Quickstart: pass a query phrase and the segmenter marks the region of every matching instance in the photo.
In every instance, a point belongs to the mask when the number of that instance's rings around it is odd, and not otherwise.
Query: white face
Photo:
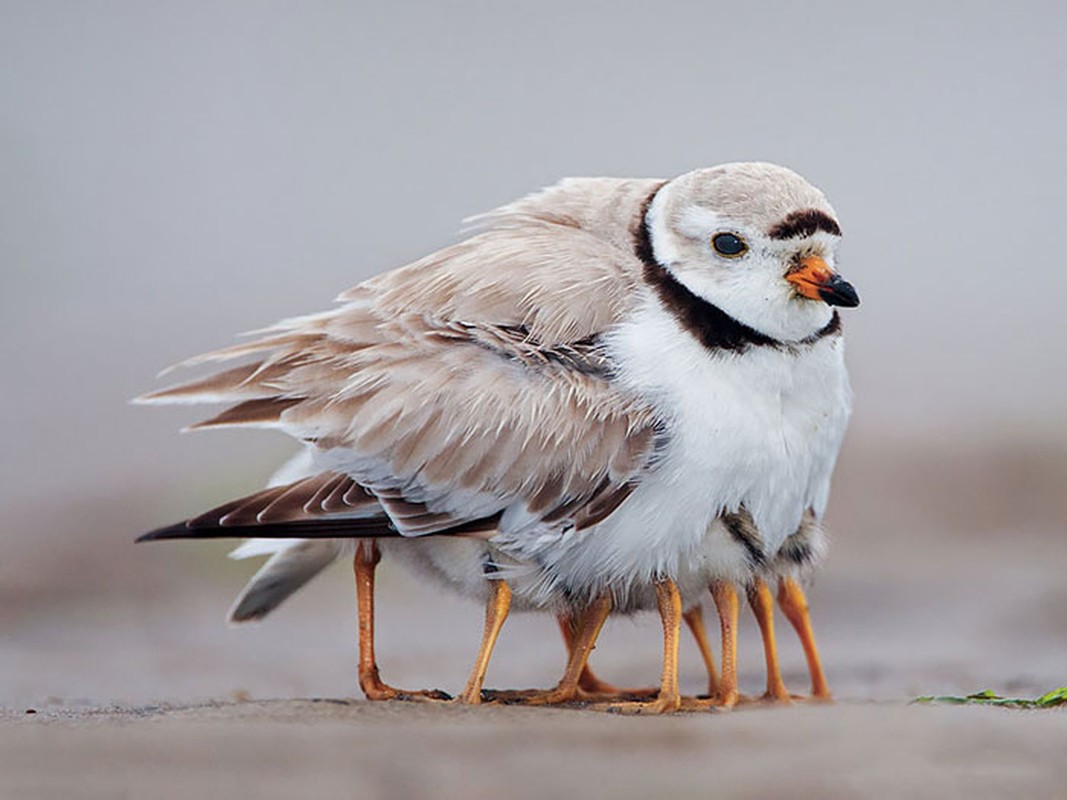
[[[810,236],[784,240],[772,239],[752,224],[722,216],[701,205],[683,205],[666,220],[666,192],[661,192],[649,208],[648,217],[651,243],[656,260],[667,268],[674,278],[692,292],[751,328],[780,341],[797,341],[812,335],[829,323],[834,310],[824,301],[803,296],[786,277],[804,257],[817,256],[835,273],[838,237],[819,230]]]

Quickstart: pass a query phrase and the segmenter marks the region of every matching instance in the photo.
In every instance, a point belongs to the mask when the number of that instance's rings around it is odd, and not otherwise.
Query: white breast
[[[657,468],[613,515],[591,531],[542,537],[536,557],[553,588],[581,594],[610,587],[617,596],[648,595],[644,589],[655,577],[668,576],[697,592],[715,577],[737,578],[736,571],[745,569],[743,552],[714,521],[723,513],[744,506],[752,516],[770,556],[796,530],[807,507],[821,515],[826,507],[830,477],[851,408],[841,337],[828,337],[795,350],[755,347],[743,353],[709,352],[651,297],[640,313],[613,332],[608,343],[622,381],[657,407],[668,422],[669,439]]]

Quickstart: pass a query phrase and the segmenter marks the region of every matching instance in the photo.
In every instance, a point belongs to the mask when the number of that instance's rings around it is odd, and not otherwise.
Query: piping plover
[[[859,297],[834,270],[839,228],[825,196],[793,172],[770,164],[746,163],[697,170],[672,180],[572,179],[485,216],[480,233],[404,268],[379,276],[342,295],[340,309],[281,323],[255,341],[193,359],[187,365],[251,357],[252,363],[146,396],[146,402],[228,402],[237,404],[196,427],[259,426],[282,429],[307,443],[320,475],[149,535],[154,539],[212,535],[301,537],[454,535],[483,538],[515,565],[500,574],[525,603],[550,607],[565,601],[582,620],[563,685],[572,685],[608,611],[658,607],[664,620],[665,662],[660,694],[649,710],[677,709],[677,633],[683,605],[711,586],[724,622],[736,613],[735,584],[750,586],[809,515],[821,519],[850,404],[839,318],[831,305],[854,306]],[[735,682],[719,699],[729,705]]]

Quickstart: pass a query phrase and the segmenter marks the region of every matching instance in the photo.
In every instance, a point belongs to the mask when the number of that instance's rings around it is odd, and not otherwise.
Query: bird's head
[[[836,272],[836,252],[841,233],[833,210],[822,193],[791,170],[768,163],[735,163],[694,171],[671,180],[660,189],[648,209],[646,221],[653,258],[676,280],[693,293],[756,331],[780,341],[800,341],[829,324],[835,306],[856,306],[860,302],[855,289]]]

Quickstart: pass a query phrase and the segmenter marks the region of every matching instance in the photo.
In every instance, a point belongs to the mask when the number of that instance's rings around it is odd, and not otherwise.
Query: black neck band
[[[681,325],[700,341],[707,349],[741,352],[751,347],[789,347],[790,345],[766,335],[737,320],[715,305],[700,298],[673,277],[665,267],[656,260],[652,246],[647,216],[649,208],[657,193],[658,189],[643,204],[635,232],[635,253],[644,265],[644,280],[653,287],[664,306],[677,318]],[[801,344],[811,343],[840,330],[840,318],[836,311],[830,321],[825,327],[803,340]]]

